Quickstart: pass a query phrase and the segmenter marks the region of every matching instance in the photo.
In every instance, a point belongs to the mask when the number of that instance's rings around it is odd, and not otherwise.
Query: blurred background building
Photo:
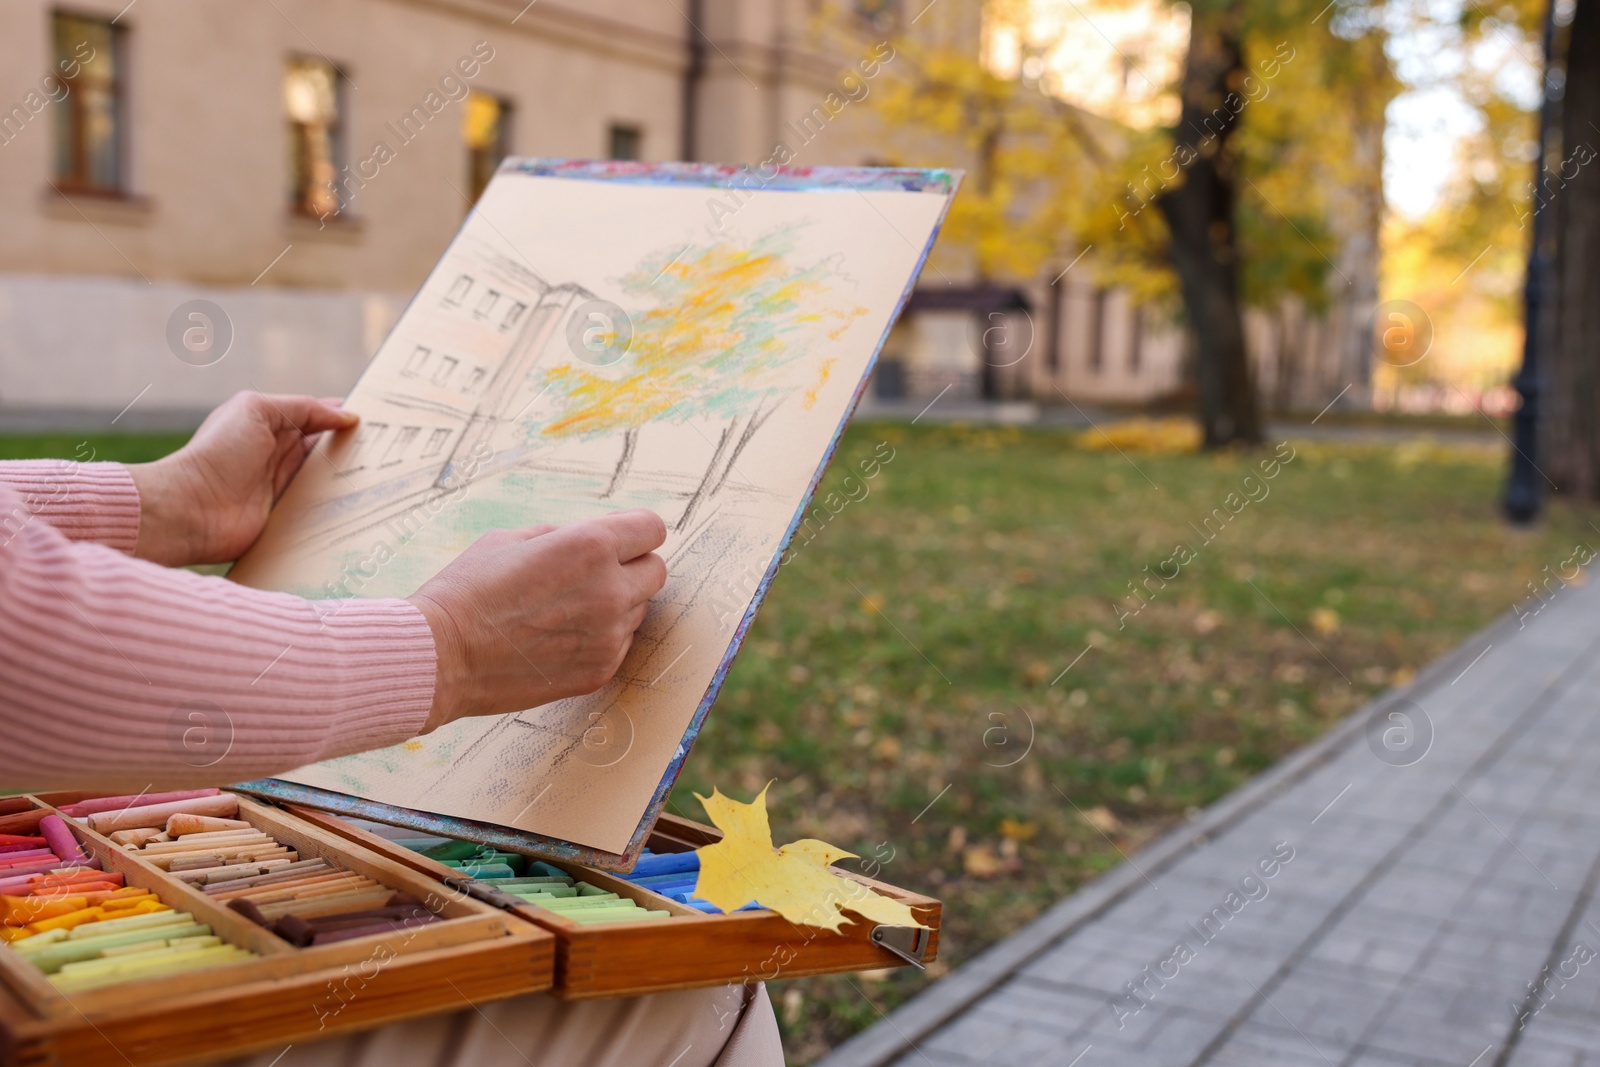
[[[981,5],[861,0],[836,9],[807,0],[536,0],[295,0],[223,5],[193,0],[77,0],[70,8],[19,0],[0,9],[0,307],[0,411],[127,413],[128,425],[170,411],[179,420],[242,388],[342,393],[377,346],[505,155],[762,163],[784,145],[791,166],[887,164],[882,117],[867,104],[878,80],[897,77],[894,41],[932,31],[963,43],[992,70],[1098,122],[1137,129],[1172,119],[1168,84],[1181,64],[1188,26],[1181,10],[1153,0],[1107,14],[1110,37],[1057,33],[1069,45],[1042,52],[1016,34],[985,32]],[[956,255],[935,262],[889,343],[871,395],[878,404],[921,407],[932,399],[1143,404],[1182,392],[1188,346],[1173,309],[1140,304],[1128,288],[1098,280],[1093,249],[1070,264],[1041,260],[1027,283],[991,283]],[[1354,377],[1369,380],[1359,339],[1375,290],[1377,216],[1352,213],[1338,258],[1346,274],[1364,279],[1328,311],[1251,311],[1248,329],[1265,397],[1316,405]],[[920,156],[971,167],[970,151],[934,131],[899,130],[925,144]]]

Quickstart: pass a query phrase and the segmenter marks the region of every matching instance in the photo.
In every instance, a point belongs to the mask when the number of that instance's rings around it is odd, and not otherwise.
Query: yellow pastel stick
[[[55,929],[73,929],[81,925],[94,922],[104,918],[104,911],[100,906],[84,908],[50,918],[27,924],[26,928],[36,933],[41,933]]]
[[[72,931],[72,937],[91,937],[144,925],[155,925],[180,915],[187,919],[187,914],[173,912],[169,906],[151,898],[139,902],[136,906],[124,911],[136,913],[129,915],[119,912],[115,918],[106,919],[91,926]]]
[[[177,950],[215,946],[223,943],[220,937],[215,935],[196,935],[191,937],[156,940],[132,944],[108,947],[102,950],[100,954],[101,958],[116,958],[132,956],[169,949]]]
[[[250,958],[254,958],[254,954],[231,945],[221,945],[193,950],[153,954],[150,958],[121,961],[124,965],[119,969],[74,975],[62,973],[50,976],[49,980],[62,992],[77,992],[142,977],[150,977],[199,969]]]

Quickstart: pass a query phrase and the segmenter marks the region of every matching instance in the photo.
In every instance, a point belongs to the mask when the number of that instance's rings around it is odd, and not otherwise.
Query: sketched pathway
[[[1000,943],[822,1061],[826,1067],[952,1067],[958,1065],[1329,1067],[1359,1064],[1495,1067],[1600,1065],[1600,739],[1600,584],[1565,589],[1523,628],[1510,616],[1471,639],[1401,693],[1387,696]],[[1390,709],[1408,713],[1417,727],[1408,751],[1403,733],[1389,735],[1399,750],[1382,747]],[[1256,865],[1292,847],[1293,857],[1266,879]],[[1417,759],[1427,731],[1417,706],[1432,725],[1432,745]]]

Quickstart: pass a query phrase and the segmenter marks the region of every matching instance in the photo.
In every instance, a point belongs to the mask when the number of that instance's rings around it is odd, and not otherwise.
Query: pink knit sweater
[[[421,731],[433,700],[436,660],[431,630],[420,612],[404,600],[311,601],[132,559],[140,516],[138,493],[127,470],[119,464],[47,460],[0,463],[0,793],[83,787],[113,793],[238,782],[287,770],[322,759],[398,743]]]

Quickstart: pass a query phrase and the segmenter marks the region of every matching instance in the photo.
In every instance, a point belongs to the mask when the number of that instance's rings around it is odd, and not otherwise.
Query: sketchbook
[[[816,167],[766,173],[728,166],[508,159],[345,400],[363,419],[355,432],[321,442],[275,509],[262,537],[229,575],[241,583],[324,599],[408,596],[488,529],[575,521],[626,507],[650,507],[666,520],[668,577],[617,677],[599,692],[504,716],[460,721],[396,747],[306,766],[271,782],[248,783],[258,792],[430,830],[466,826],[534,841],[552,853],[615,866],[629,861],[654,823],[867,380],[874,361],[926,258],[959,178],[959,171]]]

